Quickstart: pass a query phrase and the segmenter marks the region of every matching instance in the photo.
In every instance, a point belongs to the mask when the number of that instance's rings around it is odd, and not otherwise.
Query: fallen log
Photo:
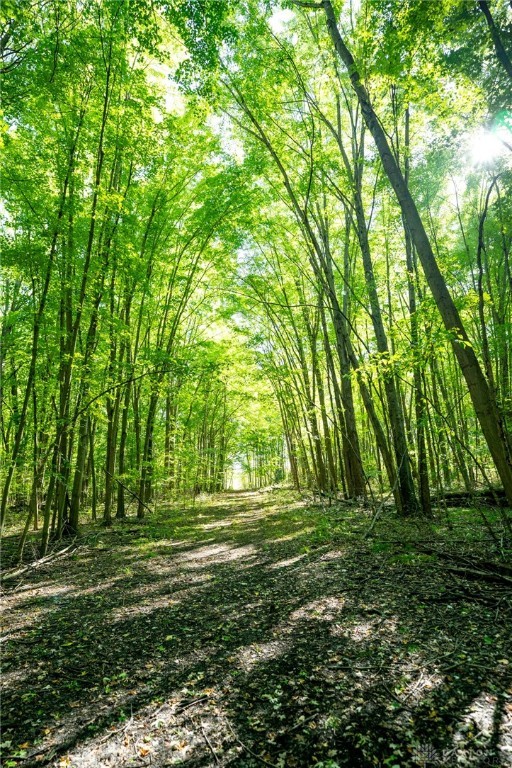
[[[512,577],[508,577],[502,573],[496,571],[486,570],[478,570],[475,568],[451,565],[445,566],[441,569],[465,578],[487,581],[504,585],[512,589]]]
[[[76,539],[74,539],[72,543],[63,549],[53,552],[46,556],[24,566],[24,567],[7,570],[2,573],[2,582],[10,580],[27,572],[51,563],[58,559],[62,558],[67,555],[71,555],[78,548],[75,544]]]
[[[475,504],[505,508],[509,505],[508,504],[504,489],[500,488],[496,489],[490,489],[471,492],[448,492],[441,495],[432,497],[431,502],[433,506],[444,506],[451,508],[470,506],[474,506]]]

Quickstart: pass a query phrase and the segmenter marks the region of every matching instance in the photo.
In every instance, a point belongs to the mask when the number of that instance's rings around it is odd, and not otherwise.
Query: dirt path
[[[50,765],[62,768],[169,766],[313,766],[317,768],[434,765],[512,766],[512,672],[508,605],[491,587],[476,600],[428,560],[411,566],[348,535],[329,545],[320,532],[327,513],[320,509],[307,510],[289,493],[232,493],[183,511],[162,510],[154,520],[122,522],[110,530],[90,532],[73,555],[23,575],[5,594],[2,743],[5,767]]]

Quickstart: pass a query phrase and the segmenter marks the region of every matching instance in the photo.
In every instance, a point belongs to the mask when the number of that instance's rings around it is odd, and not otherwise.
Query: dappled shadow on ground
[[[175,509],[142,523],[127,521],[104,533],[69,559],[24,576],[25,581],[5,595],[6,631],[4,650],[3,738],[4,765],[99,766],[257,766],[315,766],[512,765],[512,710],[509,602],[490,585],[474,599],[469,588],[462,592],[432,561],[411,567],[349,539],[313,547],[317,511],[305,509],[289,495],[247,493],[227,495],[178,515]]]

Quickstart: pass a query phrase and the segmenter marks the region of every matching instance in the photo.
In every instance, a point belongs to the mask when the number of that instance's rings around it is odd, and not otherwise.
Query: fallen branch
[[[139,501],[139,503],[143,505],[145,509],[147,509],[151,514],[154,511],[144,502],[142,500],[139,496],[125,485],[116,477],[105,468],[104,467],[104,471],[116,482],[134,498]]]
[[[479,576],[487,580],[504,583],[508,585],[512,585],[512,566],[502,563],[480,560],[437,549],[436,547],[423,546],[419,546],[417,551],[429,554],[433,554],[444,560],[453,561],[459,565],[447,565],[444,569],[457,573],[467,573]]]
[[[288,733],[295,732],[293,731],[297,730],[313,720],[318,717],[319,714],[320,713],[316,712],[310,716],[299,722],[294,726],[292,728],[288,729]]]
[[[109,731],[106,736],[105,736],[98,741],[98,744],[106,743],[109,739],[122,733],[126,733],[127,730],[131,725],[133,721],[133,713],[128,721],[123,725],[119,727]]]
[[[263,758],[252,750],[243,742],[240,739],[237,735],[228,720],[226,723],[232,734],[236,742],[249,754],[257,760],[263,764],[272,768],[277,768],[275,764],[271,763]]]
[[[9,580],[29,571],[34,570],[44,565],[54,561],[60,558],[66,554],[71,554],[70,550],[75,550],[76,549],[75,545],[76,537],[71,544],[65,548],[56,552],[54,552],[40,559],[21,568],[19,568],[13,571],[8,571],[3,574],[2,579],[4,581]]]
[[[208,700],[209,696],[202,696],[204,697],[197,698],[178,707],[173,714],[175,715],[180,714],[187,709],[197,704],[202,703]]]
[[[219,761],[218,757],[213,747],[205,730],[201,721],[199,724],[200,726],[201,732],[206,743],[217,765],[220,764]]]
[[[388,695],[396,702],[400,705],[400,707],[410,712],[414,710],[409,706],[386,685],[382,684],[382,686]]]
[[[495,571],[483,570],[478,570],[474,568],[460,566],[452,566],[448,565],[442,569],[467,578],[472,578],[479,579],[505,585],[512,587],[512,578]]]

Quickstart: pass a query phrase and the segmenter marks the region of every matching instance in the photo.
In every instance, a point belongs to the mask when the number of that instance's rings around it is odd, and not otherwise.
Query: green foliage
[[[37,499],[51,492],[45,521],[58,537],[66,527],[66,497],[73,497],[74,510],[106,496],[106,521],[118,497],[151,508],[156,495],[217,491],[229,484],[233,466],[252,487],[286,481],[354,497],[393,492],[398,459],[389,401],[390,386],[397,392],[410,469],[417,486],[422,460],[435,487],[476,485],[496,478],[450,347],[456,332],[446,330],[407,240],[401,213],[363,121],[346,72],[333,58],[322,12],[224,0],[76,4],[58,1],[42,8],[23,2],[2,7],[7,27],[4,86],[2,247],[4,284],[2,307],[3,374],[1,440],[9,502],[16,487],[35,488]],[[511,428],[510,375],[510,164],[505,153],[474,163],[470,157],[473,138],[487,126],[507,144],[509,113],[501,69],[481,11],[454,0],[436,4],[369,0],[359,7],[343,4],[338,15],[371,98],[433,243],[439,266],[468,330],[469,340],[492,384],[504,429]],[[503,9],[493,9],[505,47],[510,44]]]

